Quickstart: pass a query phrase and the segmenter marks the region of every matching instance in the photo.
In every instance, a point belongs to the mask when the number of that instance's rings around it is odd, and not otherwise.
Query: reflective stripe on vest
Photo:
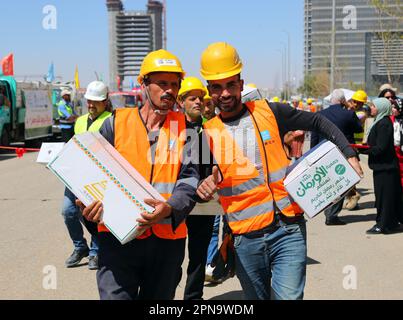
[[[176,185],[183,183],[192,184],[197,183],[197,179],[188,178],[177,180],[180,172],[183,149],[186,139],[186,125],[184,115],[174,112],[169,112],[165,121],[160,131],[155,153],[155,157],[154,164],[151,163],[151,150],[147,130],[139,114],[139,109],[117,109],[114,120],[115,148],[147,181],[151,182],[153,186],[165,199],[169,199]],[[174,232],[172,229],[172,220],[169,218],[163,220],[146,231],[139,239],[147,238],[153,232],[157,237],[172,240],[186,238],[187,231],[185,222],[182,222]],[[98,231],[108,231],[104,226],[99,226]]]
[[[60,111],[59,107],[63,105],[65,105],[65,107],[67,111],[70,115],[70,116],[73,115],[74,112],[72,107],[71,107],[63,100],[61,100],[57,105],[58,109],[56,110],[58,110],[58,114],[61,119],[63,118],[66,119],[66,116]],[[63,121],[62,119],[61,121]]]
[[[224,179],[218,187],[218,193],[222,207],[228,218],[229,224],[234,234],[242,234],[262,229],[273,221],[275,209],[278,208],[284,215],[291,216],[301,215],[302,211],[285,190],[284,181],[289,161],[284,151],[276,119],[265,100],[246,103],[250,115],[253,119],[255,132],[264,170],[264,177],[260,174],[252,162],[243,153],[219,117],[215,117],[204,125],[205,132],[212,141],[211,150],[218,164]]]
[[[76,121],[74,129],[75,134],[80,134],[88,131],[91,132],[96,132],[100,130],[104,121],[111,116],[111,112],[104,111],[90,126],[87,131],[87,126],[88,122],[89,114],[84,115],[79,117]]]

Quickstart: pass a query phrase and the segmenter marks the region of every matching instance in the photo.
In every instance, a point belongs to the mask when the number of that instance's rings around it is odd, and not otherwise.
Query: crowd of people
[[[201,55],[200,72],[205,82],[196,77],[186,77],[180,61],[175,55],[165,50],[152,51],[143,60],[138,81],[144,96],[142,108],[122,108],[108,112],[108,88],[99,80],[88,85],[86,96],[89,113],[78,118],[69,103],[69,92],[63,92],[58,111],[64,125],[63,138],[68,142],[72,135],[90,131],[99,131],[116,149],[167,201],[144,199],[146,203],[155,209],[152,214],[143,214],[137,221],[143,234],[125,245],[121,245],[102,222],[103,204],[97,200],[86,208],[67,188],[62,212],[75,250],[65,263],[67,267],[76,266],[89,255],[89,268],[97,271],[97,281],[100,298],[104,300],[127,299],[173,299],[181,278],[187,238],[188,262],[184,300],[203,299],[204,281],[219,282],[224,280],[213,277],[214,263],[219,252],[220,220],[233,241],[235,269],[246,299],[303,299],[307,261],[307,233],[303,211],[284,188],[285,171],[292,161],[302,156],[305,133],[312,132],[311,147],[325,139],[335,143],[351,165],[362,178],[363,174],[358,153],[369,155],[369,166],[373,170],[377,213],[376,225],[366,232],[373,234],[393,232],[403,221],[402,196],[403,170],[403,124],[402,101],[391,86],[382,88],[379,98],[369,103],[365,92],[358,90],[348,102],[342,90],[332,92],[330,108],[319,111],[310,98],[306,108],[295,98],[290,104],[266,99],[242,103],[243,80],[242,75],[243,64],[235,48],[222,41],[208,46]],[[190,215],[196,203],[218,202],[225,215]],[[326,225],[340,225],[345,223],[337,217],[343,206],[343,199],[325,210]],[[359,197],[358,189],[352,189],[346,196],[346,206],[355,210]],[[90,247],[84,238],[82,223],[92,236]]]

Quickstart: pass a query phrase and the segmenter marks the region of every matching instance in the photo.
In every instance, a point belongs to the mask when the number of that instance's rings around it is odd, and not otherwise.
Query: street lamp
[[[288,59],[287,66],[288,64],[287,69],[288,70],[287,77],[287,99],[291,96],[290,87],[289,89],[290,81],[290,53],[291,49],[290,44],[290,35],[288,31],[284,30],[281,31],[287,34],[288,42],[288,56],[287,61]]]
[[[286,72],[285,67],[285,47],[283,47],[280,49],[275,50],[281,54],[282,63],[281,64],[281,76],[282,82],[281,80],[282,85],[281,86],[283,92],[285,88],[285,80],[286,82],[285,75]],[[281,44],[283,44],[282,42]]]

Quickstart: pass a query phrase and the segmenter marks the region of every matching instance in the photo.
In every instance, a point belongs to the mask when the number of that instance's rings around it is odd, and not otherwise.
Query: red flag
[[[8,76],[13,76],[14,74],[14,59],[13,54],[9,54],[9,55],[5,57],[1,60],[1,64],[3,73],[3,75]]]
[[[120,76],[118,76],[116,77],[117,83],[117,87],[118,91],[121,91],[121,80]]]

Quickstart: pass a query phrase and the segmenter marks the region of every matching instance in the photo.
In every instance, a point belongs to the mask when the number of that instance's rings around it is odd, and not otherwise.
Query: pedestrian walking
[[[346,99],[342,90],[340,89],[336,89],[332,92],[331,99],[331,104],[328,108],[321,111],[319,113],[328,119],[338,127],[345,136],[350,144],[354,144],[354,134],[364,131],[361,124],[356,114],[353,110],[349,110],[345,108]],[[347,224],[337,216],[339,215],[343,207],[344,197],[331,206],[324,211],[326,218],[325,224],[329,226],[343,225]],[[314,131],[311,136],[311,148],[314,147],[326,138]]]
[[[70,257],[66,260],[65,265],[69,268],[77,266],[84,257],[89,257],[88,268],[91,270],[98,270],[98,234],[96,224],[83,219],[80,211],[76,203],[77,198],[67,187],[65,190],[62,212],[64,221],[74,246],[74,250]],[[88,131],[93,132],[98,131],[105,120],[112,114],[106,111],[108,100],[108,88],[104,83],[97,81],[89,83],[84,97],[87,101],[89,113],[78,118],[75,124],[74,130],[75,134],[80,134]],[[91,235],[90,248],[84,236],[82,224],[83,223]]]
[[[373,171],[373,175],[375,196],[375,204],[377,212],[376,223],[371,229],[367,230],[366,234],[389,234],[398,227],[398,222],[401,217],[402,209],[401,202],[402,188],[400,178],[398,161],[394,147],[393,126],[390,117],[392,110],[392,103],[386,98],[379,98],[374,100],[371,106],[371,115],[375,117],[374,123],[370,129],[368,139],[367,138],[369,149],[360,151],[369,155],[368,164]]]

